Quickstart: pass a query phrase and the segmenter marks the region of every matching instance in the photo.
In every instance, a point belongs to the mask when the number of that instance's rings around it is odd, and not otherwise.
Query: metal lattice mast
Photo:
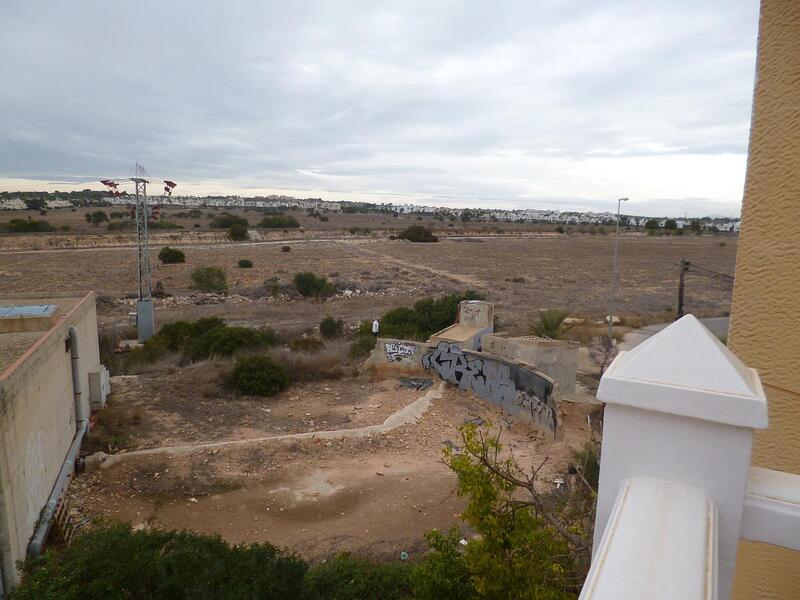
[[[135,185],[135,208],[137,243],[137,280],[139,300],[151,300],[151,274],[149,258],[149,233],[148,229],[149,211],[147,199],[146,185],[149,181],[145,178],[147,172],[141,164],[137,163],[134,169],[134,175],[131,179]]]

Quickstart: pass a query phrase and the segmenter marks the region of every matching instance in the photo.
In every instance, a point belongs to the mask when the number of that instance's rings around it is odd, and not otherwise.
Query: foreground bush
[[[10,233],[46,232],[54,231],[57,229],[48,222],[44,220],[13,219],[0,227],[3,230]]]
[[[228,235],[230,240],[235,241],[244,241],[249,239],[249,235],[247,226],[239,223],[235,223],[228,228]]]
[[[257,227],[264,228],[275,228],[279,229],[298,228],[300,225],[296,218],[290,215],[278,214],[277,215],[267,216],[263,217],[261,221],[257,225]]]
[[[251,598],[263,598],[293,600],[304,596],[304,577],[309,567],[301,558],[283,552],[267,543],[231,547],[220,538],[183,532],[151,530],[133,532],[129,524],[115,524],[90,530],[76,537],[72,544],[64,550],[49,550],[39,557],[26,563],[24,585],[11,594],[11,600],[113,600],[148,599],[193,600],[198,598],[228,600]]]
[[[227,284],[225,272],[220,267],[201,267],[193,271],[191,275],[192,285],[193,288],[203,292],[212,292],[221,293],[227,291]]]
[[[237,359],[230,382],[232,387],[239,392],[247,395],[268,396],[274,395],[289,386],[289,377],[285,367],[267,356],[250,356]]]
[[[167,246],[161,249],[158,255],[159,260],[164,264],[170,264],[185,263],[185,254],[181,250]]]
[[[337,320],[330,316],[328,316],[321,320],[319,327],[320,331],[320,335],[324,338],[330,338],[341,337],[343,333],[344,324],[342,320]]]
[[[277,341],[277,335],[270,329],[255,329],[247,327],[238,327],[225,326],[214,328],[195,338],[187,345],[186,352],[190,359],[197,361],[214,356],[229,356],[243,350],[249,350],[274,345]]]
[[[306,576],[306,599],[311,600],[350,600],[363,599],[400,600],[412,598],[411,568],[406,563],[395,563],[381,564],[343,554],[313,568]]]
[[[438,242],[438,239],[430,230],[423,226],[419,225],[413,225],[400,232],[397,237],[400,239],[407,240],[413,242]]]
[[[301,272],[294,275],[293,283],[298,292],[305,298],[312,298],[321,299],[335,294],[335,286],[329,282],[324,276],[317,276],[313,273],[309,272]]]
[[[211,228],[227,229],[236,224],[244,226],[245,228],[249,226],[249,222],[245,218],[236,216],[226,212],[214,216],[213,213],[209,213],[212,219],[209,224],[210,229]]]

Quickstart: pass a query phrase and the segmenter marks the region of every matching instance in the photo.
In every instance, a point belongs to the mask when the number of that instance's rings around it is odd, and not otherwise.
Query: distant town
[[[153,197],[153,201],[162,206],[189,207],[209,206],[285,210],[297,209],[320,212],[359,213],[377,212],[381,213],[432,216],[445,220],[533,223],[548,223],[570,225],[612,225],[616,223],[616,216],[613,212],[563,211],[551,209],[517,209],[513,210],[474,208],[458,208],[409,204],[388,204],[342,201],[329,201],[318,198],[296,198],[291,196],[277,195],[248,197],[238,196],[198,196],[167,195]],[[76,192],[0,192],[0,210],[41,210],[90,206],[109,206],[130,204],[131,200],[125,192],[120,196],[110,196],[106,191],[85,190]],[[624,226],[676,229],[708,229],[724,232],[739,232],[740,219],[727,217],[708,217],[692,218],[657,215],[641,216],[626,215],[620,215],[620,223]]]

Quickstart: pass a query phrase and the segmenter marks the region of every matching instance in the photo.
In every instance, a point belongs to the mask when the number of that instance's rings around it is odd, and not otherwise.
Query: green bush
[[[474,292],[467,292],[463,294],[450,294],[435,299],[429,298],[418,301],[413,308],[401,307],[392,310],[384,314],[380,321],[380,332],[382,336],[404,339],[421,340],[426,340],[434,333],[453,324],[457,316],[459,302],[466,300],[475,300],[482,299],[480,295]]]
[[[101,210],[89,212],[85,213],[85,220],[89,223],[96,227],[102,222],[109,220],[108,216],[105,212]]]
[[[371,335],[365,335],[357,338],[351,345],[349,353],[350,358],[355,359],[361,359],[366,358],[375,347],[376,345],[376,338]]]
[[[301,558],[284,552],[266,543],[260,544],[230,546],[218,536],[152,529],[134,532],[128,524],[114,524],[90,529],[76,537],[71,545],[63,549],[50,549],[39,557],[26,562],[24,583],[10,595],[11,600],[96,600],[169,599],[173,600],[263,598],[274,600],[294,600],[304,596],[304,578],[309,567]]]
[[[291,246],[285,245],[281,247],[281,252],[290,252],[291,250]]]
[[[225,272],[220,267],[203,267],[195,269],[191,275],[192,287],[203,292],[214,292],[221,293],[227,291],[227,284]]]
[[[253,264],[251,260],[247,259],[242,259],[238,261],[238,267],[241,268],[252,268]]]
[[[324,338],[331,338],[340,337],[343,335],[344,325],[343,321],[335,319],[331,316],[327,316],[319,323],[320,335]]]
[[[293,351],[299,352],[314,353],[324,349],[324,343],[320,338],[309,336],[304,336],[295,339],[291,342],[290,346]]]
[[[268,216],[263,217],[256,227],[265,228],[275,228],[279,229],[298,228],[300,225],[296,218],[290,215],[280,214]]]
[[[304,298],[314,298],[321,299],[335,294],[335,286],[328,281],[326,277],[318,276],[310,272],[302,272],[295,274],[293,281],[296,289]]]
[[[12,220],[3,225],[2,229],[10,233],[48,232],[54,231],[57,229],[46,221],[40,220],[12,219]]]
[[[228,229],[228,234],[229,238],[233,241],[244,241],[249,239],[249,235],[247,226],[240,223],[233,223]]]
[[[215,356],[228,356],[245,349],[254,349],[274,345],[277,341],[277,335],[272,329],[255,329],[247,327],[240,327],[222,326],[193,337],[186,347],[186,353],[191,359],[196,361]]]
[[[265,356],[249,356],[241,358],[236,361],[230,383],[234,389],[243,394],[262,396],[272,396],[286,388],[289,384],[289,377],[286,368],[269,357]]]
[[[220,214],[215,216],[212,212],[208,214],[213,218],[209,224],[210,228],[228,229],[233,225],[238,224],[248,228],[249,222],[245,218],[236,216],[226,212]]]
[[[528,333],[539,337],[548,338],[555,340],[562,339],[568,330],[572,328],[572,324],[565,324],[564,321],[568,315],[566,311],[555,309],[548,309],[550,310],[539,311],[539,315],[537,320],[529,325]]]
[[[413,242],[437,242],[438,239],[430,230],[423,226],[417,225],[413,225],[400,232],[397,237],[406,240]]]
[[[158,255],[159,260],[164,264],[168,264],[185,263],[185,254],[181,250],[167,246],[161,249]]]
[[[412,598],[411,568],[405,563],[396,563],[380,564],[346,554],[342,554],[312,569],[306,576],[306,599],[311,600],[402,600]]]
[[[564,233],[564,229],[563,226],[560,225],[555,227],[555,232],[562,234]]]

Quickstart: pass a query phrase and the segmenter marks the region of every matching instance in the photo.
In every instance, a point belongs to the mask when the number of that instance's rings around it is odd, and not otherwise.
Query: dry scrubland
[[[357,438],[284,440],[173,452],[176,446],[246,440],[323,430],[348,430],[378,424],[422,395],[391,379],[374,381],[355,372],[358,363],[345,355],[350,340],[330,341],[322,353],[294,357],[295,384],[270,399],[239,396],[224,384],[232,359],[210,359],[190,366],[173,355],[116,380],[108,408],[100,413],[87,449],[128,454],[74,480],[70,495],[75,520],[110,517],[130,521],[137,527],[190,528],[204,533],[219,532],[230,543],[269,541],[319,560],[343,549],[378,558],[396,558],[402,550],[419,557],[425,530],[463,525],[458,517],[465,504],[455,493],[455,477],[440,460],[442,446],[459,444],[458,426],[479,416],[503,428],[503,439],[524,464],[539,464],[544,456],[552,458],[541,473],[544,483],[566,470],[572,452],[597,435],[586,421],[597,409],[592,404],[561,403],[559,440],[505,417],[495,408],[457,389],[445,388],[417,423],[408,423],[383,434]],[[322,229],[269,233],[269,242],[182,244],[186,263],[162,266],[157,258],[160,243],[152,251],[154,277],[172,297],[156,300],[158,323],[209,316],[223,316],[230,324],[269,325],[285,340],[316,327],[323,316],[331,315],[351,326],[425,297],[472,289],[496,303],[501,329],[521,334],[540,308],[561,308],[598,319],[606,311],[613,237],[528,232],[512,237],[480,236],[479,225],[435,243],[419,244],[389,240],[386,232],[355,235]],[[22,292],[96,289],[101,332],[126,319],[136,283],[133,247],[0,251],[0,291]],[[676,301],[679,259],[684,258],[725,274],[733,271],[737,238],[725,236],[649,237],[629,233],[620,241],[620,311],[631,323],[669,320]],[[732,288],[728,282],[689,274],[686,295],[689,311],[715,317],[727,313]],[[325,276],[347,291],[322,302],[302,301],[291,291],[292,276],[304,270]],[[224,268],[231,294],[227,299],[195,293],[190,287],[190,271],[204,265]],[[331,216],[331,221],[367,227],[388,219],[380,215]],[[29,236],[37,246],[47,248],[51,235]],[[265,281],[277,277],[280,293],[273,298]],[[119,243],[117,237],[98,234],[96,245]],[[587,369],[578,379],[590,388],[597,381]],[[251,259],[253,269],[238,268],[239,259]],[[393,220],[401,225],[416,223],[414,218]],[[269,350],[291,355],[288,347]],[[149,455],[127,453],[157,449]]]

